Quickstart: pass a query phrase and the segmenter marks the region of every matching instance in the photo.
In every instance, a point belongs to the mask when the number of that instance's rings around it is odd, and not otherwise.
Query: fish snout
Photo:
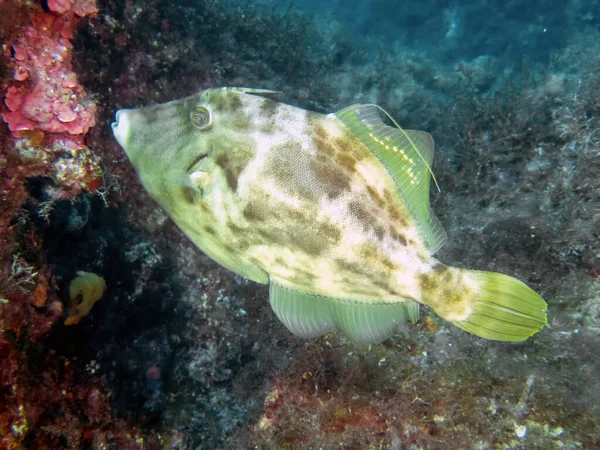
[[[127,152],[127,144],[130,127],[130,122],[129,118],[131,110],[121,109],[116,112],[115,117],[115,121],[111,124],[112,132],[116,139],[123,149]]]

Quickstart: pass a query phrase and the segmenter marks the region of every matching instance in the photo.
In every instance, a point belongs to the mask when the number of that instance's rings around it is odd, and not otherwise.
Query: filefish
[[[273,100],[274,91],[243,88],[209,89],[183,99],[136,109],[119,109],[111,130],[133,165],[145,189],[198,248],[222,266],[257,283],[269,284],[269,301],[276,315],[293,334],[310,339],[337,329],[356,342],[380,342],[394,333],[402,322],[418,320],[419,304],[427,305],[442,318],[476,336],[499,341],[523,341],[547,325],[546,302],[523,282],[503,274],[463,269],[445,265],[432,257],[446,241],[446,233],[430,208],[429,195],[434,142],[428,133],[389,126],[382,121],[377,105],[354,105],[328,115],[308,111]]]

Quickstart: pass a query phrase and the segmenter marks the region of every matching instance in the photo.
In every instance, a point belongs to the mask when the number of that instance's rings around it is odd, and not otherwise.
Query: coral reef
[[[96,121],[96,106],[88,97],[72,69],[72,42],[76,26],[83,16],[96,13],[94,1],[47,1],[45,12],[38,3],[10,1],[0,3],[0,32],[4,42],[2,68],[3,75],[1,89],[4,106],[2,116],[8,125],[0,134],[0,353],[0,449],[35,448],[103,448],[114,446],[124,449],[160,448],[160,442],[168,444],[170,437],[144,432],[130,421],[115,418],[109,394],[104,383],[87,362],[65,356],[51,338],[65,310],[55,268],[46,259],[47,244],[53,236],[45,236],[35,221],[50,222],[60,199],[72,199],[83,191],[94,191],[103,182],[98,158],[85,142],[85,135]]]
[[[25,27],[13,47],[15,66],[13,79],[22,82],[30,79],[30,85],[10,86],[6,94],[5,103],[9,110],[2,115],[13,133],[39,130],[49,133],[66,133],[72,135],[85,134],[95,123],[95,105],[90,102],[84,104],[86,95],[82,87],[78,84],[76,74],[70,70],[72,45],[68,38],[72,38],[72,25],[63,18],[42,12],[32,17],[30,26]]]
[[[72,40],[75,27],[82,17],[97,13],[94,0],[78,0],[74,1],[52,1],[48,3],[49,12],[42,11],[40,7],[22,6],[22,16],[27,18],[22,26],[3,27],[2,32],[11,49],[12,56],[9,60],[9,67],[13,73],[13,78],[6,90],[4,98],[5,110],[2,115],[14,137],[13,152],[9,156],[17,160],[21,170],[19,175],[12,173],[10,179],[43,175],[52,177],[56,182],[55,198],[73,197],[83,190],[95,190],[102,182],[99,159],[84,143],[85,134],[96,124],[96,106],[88,97],[72,69]],[[11,2],[3,6],[5,13],[10,13]]]

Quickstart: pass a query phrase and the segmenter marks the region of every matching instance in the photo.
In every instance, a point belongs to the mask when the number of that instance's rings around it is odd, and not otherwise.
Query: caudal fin
[[[509,276],[498,273],[470,271],[469,276],[481,284],[481,291],[474,301],[471,314],[465,319],[461,321],[453,321],[452,323],[466,331],[481,337],[493,340],[519,342],[525,340],[542,329],[547,324],[546,303],[538,294],[522,282]]]

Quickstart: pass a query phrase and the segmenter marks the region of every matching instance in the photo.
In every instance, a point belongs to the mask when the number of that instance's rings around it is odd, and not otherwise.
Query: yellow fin
[[[455,325],[471,333],[484,338],[493,340],[517,342],[525,340],[542,329],[547,324],[546,303],[536,292],[519,280],[499,273],[470,271],[471,276],[481,283],[482,289],[472,305],[472,312],[465,320],[451,322]]]

